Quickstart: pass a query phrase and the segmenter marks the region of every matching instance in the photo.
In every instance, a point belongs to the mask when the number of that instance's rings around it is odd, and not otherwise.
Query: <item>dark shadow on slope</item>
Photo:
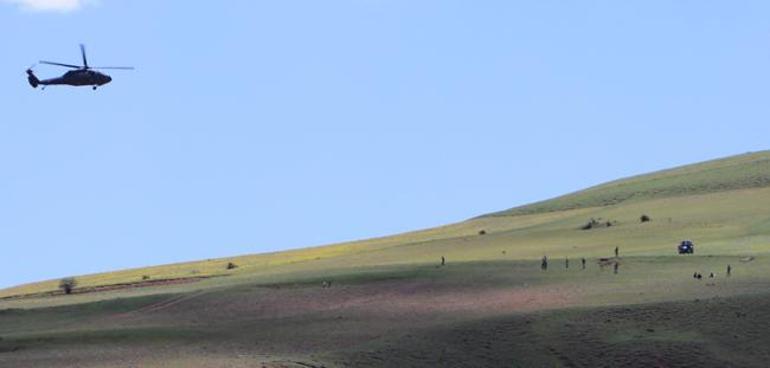
[[[770,334],[765,327],[770,325],[770,295],[763,295],[608,308],[583,309],[535,313],[487,320],[435,329],[428,333],[402,335],[398,338],[378,341],[365,348],[340,352],[329,357],[329,361],[344,367],[419,367],[430,366],[453,367],[484,366],[528,367],[734,367],[765,367],[770,359]]]

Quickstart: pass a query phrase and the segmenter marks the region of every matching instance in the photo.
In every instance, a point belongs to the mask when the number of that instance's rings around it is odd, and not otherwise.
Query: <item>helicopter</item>
[[[107,69],[122,70],[133,70],[133,67],[92,67],[88,65],[85,48],[84,44],[80,44],[80,48],[83,62],[82,66],[46,61],[41,61],[38,63],[65,67],[75,69],[64,73],[61,77],[41,80],[33,73],[32,66],[26,70],[29,84],[34,88],[41,86],[44,90],[47,85],[90,86],[95,90],[100,86],[111,82],[112,78],[108,75],[98,71]]]

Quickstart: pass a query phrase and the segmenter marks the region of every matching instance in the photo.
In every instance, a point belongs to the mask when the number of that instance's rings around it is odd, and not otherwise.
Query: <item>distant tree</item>
[[[641,223],[650,222],[651,220],[651,219],[648,215],[644,214],[642,216],[641,214],[640,221]]]
[[[71,294],[77,283],[76,279],[75,279],[71,277],[60,279],[59,288],[64,291],[65,294]]]
[[[231,270],[237,268],[238,266],[232,262],[229,262],[226,267],[228,269],[226,270]]]
[[[486,235],[487,231],[486,233],[486,230],[481,230],[477,233],[480,235]]]

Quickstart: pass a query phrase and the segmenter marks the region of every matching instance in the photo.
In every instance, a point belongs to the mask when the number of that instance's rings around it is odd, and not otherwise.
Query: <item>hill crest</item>
[[[693,195],[743,189],[766,187],[770,186],[770,151],[759,151],[702,162],[616,180],[550,199],[480,216],[484,217],[525,215],[585,208],[610,206],[629,201],[642,200]]]

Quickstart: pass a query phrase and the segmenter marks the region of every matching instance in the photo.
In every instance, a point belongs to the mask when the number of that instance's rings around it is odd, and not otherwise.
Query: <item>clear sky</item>
[[[550,197],[620,177],[723,156],[770,148],[770,3],[765,1],[438,1],[422,0],[270,1],[0,0],[0,248],[0,287],[44,279],[132,267],[285,249],[378,236],[444,224]],[[137,71],[113,71],[113,82],[101,89],[56,87],[35,91],[26,82],[25,68],[42,59],[78,64],[80,42],[87,44],[90,64],[134,65]],[[58,75],[63,69],[39,64],[34,71],[43,78]]]

